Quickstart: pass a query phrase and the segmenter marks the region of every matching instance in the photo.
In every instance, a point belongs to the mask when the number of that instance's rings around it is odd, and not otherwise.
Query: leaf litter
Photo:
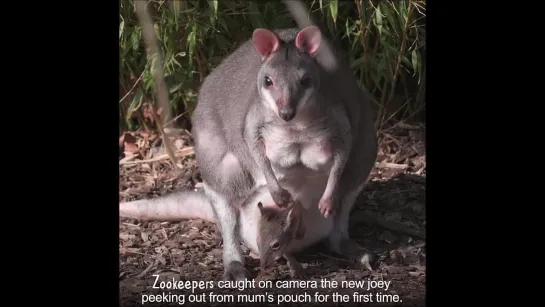
[[[426,178],[425,141],[422,136],[422,132],[415,128],[400,125],[386,134],[381,134],[376,167],[372,170],[370,182],[358,199],[350,221],[350,235],[354,240],[381,255],[381,262],[376,272],[371,272],[328,251],[322,243],[295,256],[307,272],[309,281],[325,278],[339,280],[359,280],[364,279],[393,280],[388,293],[401,295],[403,306],[421,306],[425,296],[426,263],[425,258],[425,232],[426,210],[425,200]],[[120,306],[139,306],[141,294],[153,292],[151,286],[156,274],[182,280],[221,280],[223,272],[221,236],[215,224],[200,220],[186,220],[177,222],[143,221],[120,217],[119,231],[120,263]],[[168,159],[131,165],[120,165],[120,201],[157,197],[182,189],[200,188],[202,184],[194,155],[190,153],[179,158],[182,168],[176,169]],[[153,159],[164,154],[164,149],[157,135],[144,132],[123,134],[120,138],[120,162],[129,155],[133,161]],[[183,129],[167,132],[177,152],[193,148],[193,142],[188,132]],[[267,279],[290,279],[290,268],[284,261],[266,272]],[[259,272],[259,261],[243,247],[248,269],[255,279]],[[275,290],[280,293],[294,290]],[[332,290],[342,294],[341,288]]]

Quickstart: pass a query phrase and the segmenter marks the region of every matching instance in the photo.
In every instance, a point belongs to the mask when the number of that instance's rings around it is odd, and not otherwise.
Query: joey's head
[[[257,204],[261,213],[261,217],[259,225],[258,240],[258,246],[260,254],[260,261],[261,269],[281,259],[287,247],[295,240],[304,237],[305,231],[302,221],[300,204],[296,203],[286,208],[272,207],[264,207],[261,202]]]
[[[321,42],[321,34],[319,28],[311,25],[299,31],[293,40],[289,41],[282,40],[272,31],[261,28],[254,30],[252,39],[254,46],[261,57],[262,64],[258,74],[257,85],[262,102],[271,109],[283,120],[288,122],[296,118],[297,114],[311,105],[320,85],[320,74],[318,65],[314,58]]]

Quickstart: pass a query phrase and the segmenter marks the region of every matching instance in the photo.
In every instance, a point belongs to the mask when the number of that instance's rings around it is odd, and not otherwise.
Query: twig
[[[163,154],[153,158],[144,160],[130,161],[120,161],[120,165],[123,165],[127,166],[146,163],[151,163],[160,161],[165,160],[170,158],[171,157],[167,154]],[[189,156],[194,154],[194,148],[191,146],[177,151],[173,153],[174,156],[178,158]]]
[[[124,97],[119,100],[119,104],[120,103],[125,99],[127,98],[129,94],[133,91],[136,86],[142,78],[144,74],[145,71],[144,70],[135,82],[131,88],[124,96]]]
[[[135,160],[134,159],[138,156],[135,154],[131,154],[133,155],[129,155],[120,160],[120,164],[123,164],[129,161]]]
[[[406,164],[387,163],[385,162],[376,162],[375,165],[375,167],[380,168],[401,169],[406,169],[410,166]]]
[[[151,69],[153,69],[152,74],[155,84],[156,97],[166,116],[170,112],[169,103],[169,98],[168,93],[164,79],[163,62],[159,46],[157,40],[152,20],[146,9],[147,1],[136,1],[135,4],[137,14],[141,24],[143,38],[149,47],[151,52],[149,54],[152,61]],[[162,127],[163,123],[162,119],[164,116],[157,115],[156,110],[152,105],[152,115],[157,124],[159,130],[163,139],[163,143],[168,156],[172,161],[176,169],[178,167],[172,146]]]
[[[165,128],[170,124],[174,122],[183,116],[187,114],[184,112],[180,114],[165,124],[164,123],[163,128]]]
[[[156,258],[155,261],[151,263],[150,264],[146,269],[136,276],[139,278],[141,278],[150,271],[153,267],[157,265],[158,261]]]
[[[138,225],[124,222],[121,224],[131,227],[140,228],[140,226]]]

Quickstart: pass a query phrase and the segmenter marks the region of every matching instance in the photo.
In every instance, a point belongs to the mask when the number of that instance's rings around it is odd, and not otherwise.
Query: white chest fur
[[[316,206],[318,201],[323,194],[333,162],[333,153],[329,134],[323,130],[318,128],[311,129],[294,127],[288,128],[271,126],[264,130],[262,134],[265,145],[265,151],[277,179],[283,188],[287,189],[292,195],[296,199],[302,202],[303,207]]]
[[[328,172],[332,164],[332,150],[331,143],[327,135],[316,133],[310,133],[296,129],[283,128],[277,127],[270,127],[262,134],[265,144],[265,150],[267,156],[274,168],[285,171],[302,166],[316,173]]]

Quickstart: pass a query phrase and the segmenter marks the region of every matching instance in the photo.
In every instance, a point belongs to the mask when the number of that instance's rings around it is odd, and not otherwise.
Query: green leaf
[[[213,10],[215,20],[216,18],[217,20],[218,6],[218,1],[216,0],[209,1],[211,0],[209,0],[208,3],[211,7]]]
[[[119,30],[119,39],[121,39],[123,33],[124,27],[124,21],[123,19],[120,23]]]
[[[182,84],[180,83],[179,83],[175,85],[171,87],[170,86],[169,92],[170,94],[174,94],[175,92],[179,91]]]
[[[131,35],[132,49],[132,50],[136,51],[139,50],[140,42],[141,37],[140,36],[141,32],[139,31],[133,31]]]
[[[179,23],[178,25],[180,14],[181,9],[180,5],[181,5],[179,0],[174,0],[176,1],[172,1],[174,17],[176,26],[176,29],[178,29]]]
[[[336,23],[338,11],[338,0],[331,0],[330,3],[330,12],[333,19],[333,22]]]
[[[255,28],[266,27],[263,22],[261,18],[260,19],[261,16],[259,8],[256,3],[253,1],[249,3],[249,17],[252,24],[252,26],[255,30]]]
[[[411,54],[412,66],[414,73],[415,74],[419,72],[420,71],[419,64],[419,59],[418,54],[416,50],[417,49],[414,49]]]
[[[193,56],[196,44],[196,33],[197,29],[196,28],[196,24],[194,23],[192,27],[192,29],[188,36],[187,40],[188,42],[188,54],[190,59],[193,59]],[[190,67],[193,67],[193,62],[191,61],[189,61],[190,65]]]
[[[383,22],[382,17],[383,17],[381,12],[380,5],[381,4],[377,5],[375,16],[375,22],[380,34],[382,34]]]
[[[350,63],[350,68],[353,69],[357,68],[362,66],[364,62],[364,58],[363,56],[355,60]]]
[[[231,44],[229,42],[223,35],[219,34],[216,37],[216,41],[217,45],[220,50],[229,50]]]
[[[126,118],[128,120],[131,118],[133,113],[141,106],[143,99],[143,93],[141,87],[138,87],[132,102],[131,103],[127,111]]]

